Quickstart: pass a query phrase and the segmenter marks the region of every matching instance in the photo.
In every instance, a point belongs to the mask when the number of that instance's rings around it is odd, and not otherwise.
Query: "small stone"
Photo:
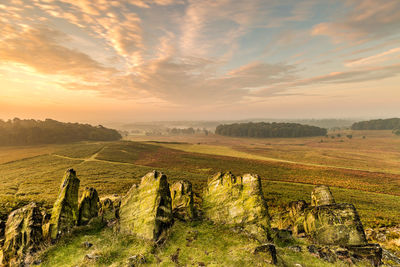
[[[86,242],[82,242],[84,243],[82,244],[84,248],[88,249],[89,248],[93,246],[93,244],[87,241],[84,241]]]
[[[130,256],[127,260],[127,266],[132,267],[134,267],[140,264],[144,264],[146,261],[146,259],[144,255],[138,254],[136,255]]]
[[[294,252],[298,252],[296,253],[302,252],[302,248],[299,246],[289,246],[288,249]]]
[[[86,260],[93,261],[97,261],[100,257],[99,255],[93,254],[86,254],[84,258]]]

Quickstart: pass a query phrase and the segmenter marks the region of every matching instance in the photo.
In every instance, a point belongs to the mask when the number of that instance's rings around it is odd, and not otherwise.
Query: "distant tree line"
[[[15,119],[6,121],[0,120],[0,145],[23,145],[44,144],[65,143],[81,141],[112,141],[121,139],[122,137],[118,131],[100,126],[92,126],[88,124],[70,123],[64,123],[49,119],[43,121],[30,119],[31,120],[23,120],[16,118]]]
[[[215,133],[220,135],[238,137],[246,137],[267,138],[282,137],[286,138],[293,137],[321,136],[325,136],[327,133],[326,129],[314,126],[304,125],[296,123],[267,123],[263,122],[255,123],[249,122],[251,123],[243,123],[225,124],[217,126]]]
[[[400,118],[392,118],[390,119],[381,119],[365,121],[357,122],[352,125],[352,130],[391,130],[400,129]]]
[[[208,135],[209,133],[209,131],[203,128],[203,129],[198,128],[196,129],[192,128],[194,127],[190,127],[188,128],[169,128],[156,130],[148,131],[147,130],[146,135],[150,136],[159,135],[192,135],[197,134]]]

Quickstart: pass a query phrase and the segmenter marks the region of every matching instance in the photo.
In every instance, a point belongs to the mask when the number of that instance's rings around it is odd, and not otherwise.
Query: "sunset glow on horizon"
[[[259,118],[312,118],[393,117],[400,115],[400,1],[394,0],[325,1],[309,0],[294,1],[262,0],[241,1],[235,0],[201,1],[195,0],[0,0],[0,119],[9,119],[15,117],[89,122],[116,121],[120,122],[174,120],[205,120]]]

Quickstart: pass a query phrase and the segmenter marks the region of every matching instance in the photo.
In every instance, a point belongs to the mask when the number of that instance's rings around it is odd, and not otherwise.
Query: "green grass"
[[[63,147],[64,148],[58,150],[54,152],[54,154],[73,158],[88,158],[90,157],[104,148],[106,143],[89,143],[84,142],[80,143],[72,144],[71,145]]]
[[[41,266],[45,267],[50,266],[126,266],[127,259],[134,255],[143,255],[146,259],[146,265],[153,266],[197,266],[201,263],[211,266],[268,266],[261,255],[254,255],[253,250],[261,244],[241,233],[234,232],[231,228],[211,224],[207,222],[199,222],[187,223],[176,221],[170,230],[168,239],[162,246],[154,248],[148,243],[133,236],[117,234],[110,228],[88,230],[68,237],[42,253],[41,258],[43,262]],[[278,259],[278,266],[294,266],[297,262],[305,266],[347,266],[343,263],[339,262],[331,264],[311,256],[306,250],[306,246],[302,245],[303,253],[296,253],[291,251],[286,247],[277,247]],[[98,261],[89,261],[84,259],[86,254],[99,255]],[[88,249],[83,246],[84,241],[92,243],[92,247]],[[172,261],[172,256],[178,252],[177,262]]]

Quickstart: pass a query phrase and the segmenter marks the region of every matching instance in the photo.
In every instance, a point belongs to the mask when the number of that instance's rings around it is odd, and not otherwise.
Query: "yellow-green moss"
[[[153,171],[144,176],[141,180],[140,186],[133,185],[121,202],[120,215],[120,223],[121,231],[137,235],[146,239],[157,241],[163,238],[166,230],[173,223],[170,188],[165,175],[157,171]]]
[[[77,177],[76,172],[72,169],[68,169],[65,174],[60,188],[58,197],[53,207],[51,218],[49,222],[49,227],[48,232],[50,239],[55,239],[64,232],[68,232],[71,228],[77,224],[78,216],[78,193],[80,181]]]

